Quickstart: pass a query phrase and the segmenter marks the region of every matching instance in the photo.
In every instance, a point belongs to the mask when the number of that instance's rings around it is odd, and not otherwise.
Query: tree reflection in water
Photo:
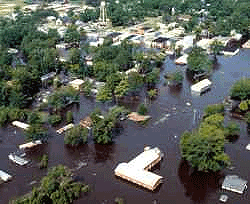
[[[192,168],[187,161],[182,160],[180,163],[178,171],[178,175],[181,182],[183,184],[186,191],[186,196],[190,197],[194,202],[195,203],[199,203],[206,200],[206,199],[210,193],[214,193],[218,189],[220,185],[219,180],[224,176],[219,172],[214,172],[216,173],[210,172],[200,172],[196,170],[192,169]]]

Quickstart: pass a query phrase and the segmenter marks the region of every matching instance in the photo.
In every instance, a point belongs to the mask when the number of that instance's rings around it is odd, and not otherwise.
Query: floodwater
[[[20,196],[30,191],[47,171],[38,169],[39,157],[46,152],[49,156],[49,167],[59,164],[65,164],[77,175],[92,186],[93,191],[82,197],[74,203],[106,203],[114,203],[115,197],[124,197],[127,204],[135,204],[139,203],[150,204],[154,203],[169,204],[196,204],[200,203],[209,204],[219,203],[219,197],[223,192],[229,196],[228,204],[242,204],[250,202],[249,189],[242,195],[221,190],[220,186],[223,181],[223,176],[230,174],[235,174],[249,181],[250,152],[245,150],[245,146],[250,143],[250,139],[246,131],[246,125],[241,121],[237,121],[241,127],[241,134],[237,141],[224,147],[231,158],[234,168],[230,170],[225,170],[216,175],[194,172],[186,163],[181,160],[179,145],[180,136],[186,130],[190,130],[197,127],[203,108],[207,105],[221,102],[228,95],[229,89],[234,82],[244,76],[249,78],[250,50],[241,50],[237,56],[227,58],[223,56],[218,56],[218,64],[211,78],[213,85],[210,91],[201,96],[192,96],[190,92],[191,83],[186,78],[182,89],[172,89],[163,85],[163,77],[159,87],[159,95],[156,100],[150,102],[150,114],[152,118],[145,127],[139,126],[129,121],[124,122],[124,127],[116,137],[113,145],[96,145],[90,140],[88,145],[77,148],[69,148],[63,145],[63,136],[55,134],[55,130],[51,130],[51,134],[55,135],[49,142],[38,149],[36,153],[27,156],[33,161],[26,167],[17,166],[8,160],[7,154],[16,150],[18,144],[23,143],[22,131],[14,127],[10,127],[0,130],[0,140],[1,157],[0,169],[5,171],[14,176],[13,180],[0,185],[0,203],[7,203],[16,196]],[[121,162],[127,162],[143,151],[145,145],[160,147],[164,154],[164,158],[161,163],[154,168],[154,172],[164,177],[164,181],[155,192],[151,192],[114,176],[113,169]],[[75,123],[89,114],[96,105],[92,99],[87,99],[81,96],[80,107],[74,109]],[[174,71],[176,67],[172,60],[166,59],[163,72]],[[133,111],[138,103],[128,103]],[[103,104],[101,108],[107,110],[109,104]],[[184,71],[185,66],[176,68]],[[189,107],[186,102],[191,103]]]

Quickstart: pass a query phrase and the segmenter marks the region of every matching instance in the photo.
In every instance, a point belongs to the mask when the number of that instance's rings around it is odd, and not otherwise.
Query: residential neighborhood
[[[24,0],[11,1],[1,0],[0,10],[0,149],[2,149],[0,171],[0,203],[91,203],[102,204],[106,203],[131,204],[141,202],[146,204],[171,203],[181,204],[186,203],[250,203],[248,191],[250,150],[250,77],[249,73],[250,55],[250,2],[246,0],[185,0],[181,1],[165,0],[145,0],[141,1],[127,0],[84,0],[78,1],[57,0]]]

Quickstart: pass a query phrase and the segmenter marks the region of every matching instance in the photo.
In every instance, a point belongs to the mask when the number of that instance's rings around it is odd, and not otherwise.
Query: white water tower
[[[100,24],[105,25],[109,24],[108,23],[108,20],[106,10],[106,5],[105,1],[101,1],[100,6],[100,15],[99,20]]]

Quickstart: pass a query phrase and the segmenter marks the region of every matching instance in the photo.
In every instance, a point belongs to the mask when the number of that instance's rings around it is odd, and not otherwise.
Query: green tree
[[[153,97],[157,96],[157,90],[155,89],[150,89],[147,93],[150,99],[155,98]]]
[[[50,115],[48,118],[48,123],[53,126],[55,126],[61,123],[62,119],[63,118],[59,115]]]
[[[129,83],[127,79],[123,79],[125,80],[121,80],[118,86],[116,86],[114,92],[116,96],[120,97],[124,96],[128,93],[129,89]]]
[[[40,125],[42,124],[35,124],[31,125],[26,131],[25,129],[25,140],[28,141],[41,140],[45,141],[47,140],[49,136],[48,134],[48,130],[45,128]]]
[[[250,78],[241,78],[240,80],[236,81],[233,85],[230,90],[230,94],[232,98],[240,100],[245,100],[250,98]]]
[[[225,131],[224,135],[225,133],[225,138],[227,138],[231,136],[239,135],[240,131],[240,127],[236,122],[232,122],[232,121],[225,127],[224,131]]]
[[[140,104],[139,105],[137,109],[137,112],[141,115],[145,115],[148,111],[148,109],[146,105],[142,103]]]
[[[70,25],[67,29],[64,36],[64,41],[68,43],[79,43],[80,39],[80,34],[77,30],[77,26],[73,25]]]
[[[212,104],[214,105],[209,105],[204,108],[204,117],[208,117],[209,116],[217,113],[224,114],[224,105],[222,104]]]
[[[87,128],[83,128],[79,125],[76,126],[72,128],[68,131],[66,133],[64,139],[64,143],[67,144],[74,145],[83,144],[87,143],[88,134],[88,130]]]
[[[192,167],[200,171],[214,171],[214,172],[222,170],[226,166],[230,165],[230,158],[224,152],[225,137],[224,136],[224,117],[220,114],[216,113],[216,114],[208,116],[201,124],[199,128],[192,132],[184,132],[181,138],[180,144],[181,152],[183,158],[191,163]]]
[[[71,50],[70,48],[69,56],[69,60],[71,64],[79,64],[80,62],[80,56],[81,52],[80,54],[80,49],[76,48],[72,48]]]
[[[73,121],[73,115],[72,111],[67,111],[66,115],[66,119],[67,123],[72,123]]]
[[[45,203],[54,203],[69,204],[73,203],[73,201],[79,198],[81,192],[88,192],[90,189],[88,185],[79,182],[75,182],[72,178],[72,174],[70,170],[66,167],[62,165],[59,165],[54,167],[49,170],[47,176],[43,177],[40,186],[36,187],[33,188],[31,193],[30,194],[18,199],[13,203],[17,204],[36,203],[40,204]]]
[[[99,88],[98,92],[96,96],[96,100],[99,101],[103,101],[101,102],[107,101],[111,101],[112,99],[112,91],[109,86],[105,84],[103,87]]]
[[[40,116],[38,112],[30,112],[28,115],[28,123],[32,125],[35,124],[41,124],[42,122]]]
[[[218,55],[223,48],[224,47],[222,43],[223,42],[217,41],[219,40],[215,40],[210,44],[210,48],[212,55],[213,53],[214,59],[215,60],[217,60],[216,56]]]
[[[208,57],[208,55],[204,52],[202,48],[198,47],[194,47],[190,53],[187,59],[188,64],[188,68],[193,74],[197,73],[197,74],[205,72],[209,72],[211,70],[212,66],[212,64]]]

